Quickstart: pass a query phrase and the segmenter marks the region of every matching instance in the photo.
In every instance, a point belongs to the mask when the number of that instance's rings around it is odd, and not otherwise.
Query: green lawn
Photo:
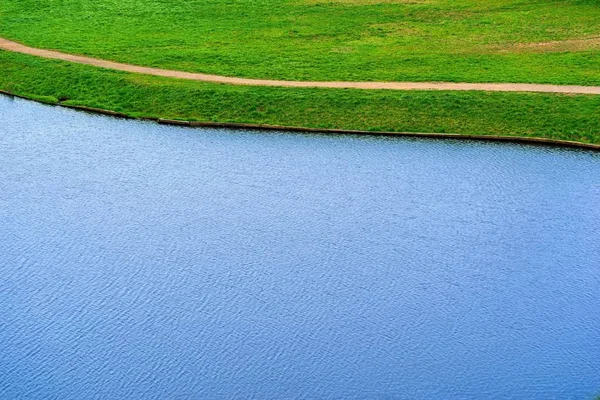
[[[136,64],[244,77],[305,80],[422,80],[483,82],[521,82],[583,84],[600,84],[600,3],[596,0],[184,0],[1,0],[0,5],[0,35],[30,45]]]

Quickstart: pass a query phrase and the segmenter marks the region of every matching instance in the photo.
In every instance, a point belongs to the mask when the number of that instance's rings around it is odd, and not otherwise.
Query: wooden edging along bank
[[[424,138],[453,139],[463,140],[475,140],[545,145],[565,147],[571,147],[589,149],[600,151],[600,145],[573,141],[534,137],[488,135],[441,133],[403,132],[350,130],[338,129],[314,128],[293,127],[273,125],[238,123],[229,123],[188,121],[164,119],[157,119],[158,124],[180,126],[237,129],[247,129],[280,131],[333,134],[366,135],[393,136]]]
[[[119,112],[92,107],[54,103],[46,103],[52,105],[92,113],[127,119],[152,121],[164,125],[187,127],[223,128],[232,129],[246,129],[297,132],[332,134],[391,136],[425,138],[488,141],[566,147],[600,151],[600,144],[596,144],[573,141],[535,137],[467,134],[442,133],[401,132],[379,131],[347,130],[341,129],[311,128],[260,124],[238,123],[189,121],[159,118],[135,118]],[[0,89],[0,94],[40,102],[27,96],[19,95]]]

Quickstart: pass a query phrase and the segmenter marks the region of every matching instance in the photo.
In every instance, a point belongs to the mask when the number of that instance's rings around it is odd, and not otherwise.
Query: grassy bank
[[[160,0],[5,0],[0,3],[0,36],[32,46],[141,65],[242,77],[307,80],[335,80],[513,82],[600,85],[600,8],[596,0],[393,0],[191,0],[183,2]],[[546,94],[462,92],[407,92],[248,87],[219,85],[136,75],[0,52],[0,89],[46,101],[101,108],[141,117],[358,130],[533,136],[585,142],[600,143],[600,97]]]
[[[0,4],[0,35],[36,47],[48,48],[140,65],[244,77],[297,80],[338,80],[510,82],[580,84],[600,84],[600,8],[596,0],[435,0],[390,1],[386,0],[205,0],[170,1],[160,0],[3,0]]]
[[[472,134],[535,136],[594,143],[600,143],[600,96],[572,96],[548,94],[461,92],[410,92],[250,87],[221,85],[129,74],[0,51],[0,89],[46,101],[89,106],[121,112],[134,117],[172,118],[188,120],[267,124],[320,128],[420,132],[443,132]]]

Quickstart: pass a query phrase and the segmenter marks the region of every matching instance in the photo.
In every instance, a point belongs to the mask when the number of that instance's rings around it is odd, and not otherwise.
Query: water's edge
[[[600,273],[600,153],[576,149],[467,140],[200,128],[192,129],[52,107],[32,101],[0,96],[0,297],[0,399],[161,398],[395,398],[594,399],[600,389]]]
[[[165,125],[188,127],[201,127],[235,129],[274,130],[280,131],[331,134],[368,135],[375,136],[393,136],[425,138],[470,140],[481,141],[502,142],[520,144],[576,148],[596,151],[600,151],[600,144],[597,144],[537,137],[493,135],[461,134],[453,133],[398,132],[333,129],[285,126],[262,124],[193,121],[177,120],[165,118],[154,118],[146,117],[138,118],[119,112],[86,106],[44,102],[34,98],[0,89],[0,94],[12,97],[20,98],[54,106],[68,108],[91,113],[126,119],[149,121]]]

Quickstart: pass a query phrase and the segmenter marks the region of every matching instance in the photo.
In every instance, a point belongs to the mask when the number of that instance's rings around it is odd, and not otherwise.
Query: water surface
[[[176,128],[109,118],[0,97],[0,398],[114,399],[219,398],[277,398],[538,399],[559,398],[590,399],[600,393],[600,154],[587,151],[463,141],[315,135]]]

